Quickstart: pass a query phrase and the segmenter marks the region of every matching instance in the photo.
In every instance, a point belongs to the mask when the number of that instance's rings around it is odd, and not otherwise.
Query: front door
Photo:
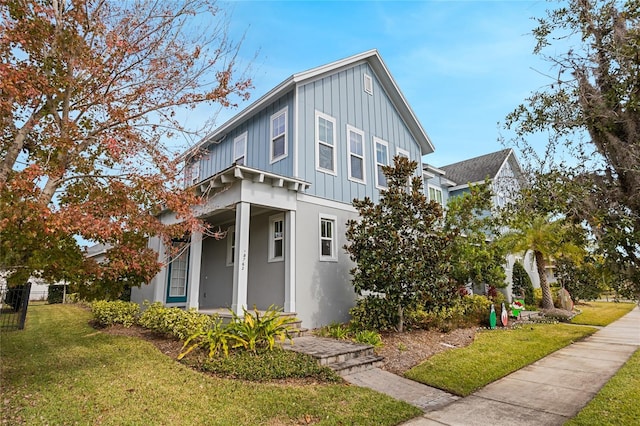
[[[172,259],[168,267],[168,277],[166,301],[168,303],[185,303],[187,299],[188,276],[189,256],[189,250],[188,246],[184,246]]]

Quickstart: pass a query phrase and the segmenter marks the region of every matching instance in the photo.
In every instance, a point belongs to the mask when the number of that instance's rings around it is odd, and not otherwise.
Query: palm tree
[[[548,216],[535,215],[518,222],[502,237],[502,241],[511,252],[523,252],[532,251],[536,262],[537,271],[539,276],[543,299],[543,309],[550,309],[554,308],[553,300],[550,288],[546,278],[545,269],[549,258],[560,255],[571,257],[583,253],[584,249],[575,244],[571,239],[571,226],[562,219],[553,219]]]

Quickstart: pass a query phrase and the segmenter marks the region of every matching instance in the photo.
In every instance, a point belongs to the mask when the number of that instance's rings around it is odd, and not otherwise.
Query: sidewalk
[[[455,401],[443,407],[427,412],[421,417],[405,422],[402,426],[459,425],[533,425],[561,425],[576,415],[596,394],[640,346],[640,309],[637,307],[628,314],[584,340],[561,349],[544,358],[485,387],[472,395]]]

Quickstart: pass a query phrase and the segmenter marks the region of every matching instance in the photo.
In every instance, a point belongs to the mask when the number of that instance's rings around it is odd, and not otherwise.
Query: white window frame
[[[316,170],[320,172],[337,176],[337,124],[335,118],[323,113],[316,111],[315,114],[315,124],[316,166]],[[333,141],[333,145],[330,145],[324,141],[321,141],[319,137],[320,132],[319,131],[320,118],[330,122],[333,124],[333,130],[332,135]],[[332,148],[333,164],[333,170],[324,168],[320,166],[320,146],[321,144],[325,146],[329,146]]]
[[[247,165],[247,138],[248,132],[245,132],[238,136],[234,139],[233,150],[233,159],[234,163],[237,163],[237,160],[241,158],[243,159],[241,165]],[[237,150],[237,146],[241,143],[242,145],[242,155],[238,155]]]
[[[319,249],[319,261],[337,262],[337,237],[338,233],[337,226],[337,217],[333,215],[324,214],[320,214],[319,217],[318,239],[319,243],[318,247]],[[323,222],[326,221],[332,224],[332,234],[329,238],[323,237],[322,233],[323,229]],[[322,254],[323,241],[326,241],[329,240],[331,249],[331,255],[327,256]]]
[[[284,261],[285,245],[285,231],[284,214],[278,214],[269,217],[269,238],[268,245],[269,243],[268,256],[268,262],[279,262]],[[275,251],[275,242],[278,240],[282,241],[282,253],[280,256],[276,256]],[[278,222],[282,223],[281,235],[277,237],[275,227]]]
[[[370,95],[373,95],[373,80],[371,76],[367,74],[363,74],[363,88],[366,93]]]
[[[233,266],[234,264],[236,254],[236,250],[235,226],[230,226],[227,231],[227,249],[226,262],[226,266]]]
[[[172,256],[168,280],[168,285],[169,287],[167,297],[172,298],[178,298],[186,296],[189,268],[189,246],[180,247],[180,253],[176,256]],[[184,265],[184,268],[180,271],[183,276],[176,277],[176,267],[179,265]],[[180,289],[183,291],[178,294],[172,294],[173,289]],[[180,285],[173,285],[175,281]]]
[[[373,151],[375,167],[375,184],[376,188],[383,190],[388,188],[388,186],[383,186],[379,184],[379,174],[383,172],[378,167],[382,165],[387,166],[389,165],[389,146],[388,142],[378,138],[374,137]],[[377,152],[377,148],[378,144],[382,145],[386,147],[386,154],[387,158],[386,159],[387,163],[385,164],[378,162]],[[386,182],[386,176],[385,179]]]
[[[288,111],[286,107],[270,116],[270,165],[288,156]],[[274,144],[275,140],[283,136],[284,138],[284,150],[283,154],[276,157],[273,156],[274,150]],[[277,119],[284,115],[284,132],[275,136],[274,133],[274,120]]]
[[[200,162],[197,160],[192,160],[193,162],[185,164],[184,177],[184,188],[188,188],[192,186],[198,182],[199,178],[200,166]]]
[[[349,125],[347,125],[347,144],[347,156],[348,178],[350,180],[359,183],[366,184],[366,161],[365,157],[366,149],[366,142],[365,135],[364,131]],[[362,163],[362,179],[353,176],[351,166],[351,158],[352,156],[356,157],[360,159]],[[357,134],[361,136],[362,148],[362,154],[357,154],[351,151],[351,133]]]
[[[444,194],[443,189],[433,185],[428,185],[428,191],[427,189],[428,194],[427,194],[429,202],[430,201],[435,201],[442,206],[444,206]],[[434,193],[439,192],[440,194],[440,201],[437,200],[437,196],[435,200],[433,200],[431,194],[431,189],[433,189]]]
[[[399,156],[404,157],[410,160],[411,160],[409,151],[406,150],[398,147],[396,147],[396,155]]]

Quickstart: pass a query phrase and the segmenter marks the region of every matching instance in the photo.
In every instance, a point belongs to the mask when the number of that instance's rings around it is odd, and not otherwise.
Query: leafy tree
[[[537,159],[535,165],[538,172],[554,174],[566,184],[555,187],[558,192],[546,194],[552,198],[564,198],[567,203],[562,213],[578,222],[588,223],[597,243],[597,249],[605,258],[607,265],[621,276],[620,283],[634,283],[636,297],[640,297],[640,191],[640,38],[640,0],[569,0],[539,19],[533,33],[537,41],[535,51],[554,66],[549,85],[533,94],[507,117],[507,127],[516,130],[515,142],[527,154],[522,157]],[[529,141],[529,135],[544,131],[549,137],[543,156],[538,156]],[[558,165],[554,159],[565,157],[559,153],[571,154],[574,158]],[[550,56],[545,53],[548,48],[553,52]]]
[[[506,287],[504,268],[506,253],[505,247],[497,243],[495,239],[499,234],[499,216],[492,213],[491,188],[489,181],[485,183],[471,186],[470,191],[460,196],[450,198],[447,207],[447,213],[444,219],[444,232],[453,239],[449,247],[451,263],[450,277],[456,282],[459,287],[464,287],[470,282],[478,284],[487,284],[496,288]]]
[[[511,222],[509,231],[502,236],[502,243],[513,252],[533,252],[543,297],[543,309],[554,309],[552,293],[546,278],[546,266],[550,257],[557,257],[561,254],[568,256],[582,255],[582,248],[572,240],[573,232],[571,224],[561,219],[553,219],[547,216],[532,215],[528,216],[523,215]]]
[[[593,256],[588,255],[579,262],[567,257],[561,256],[556,260],[555,271],[555,275],[558,281],[570,294],[575,302],[580,300],[587,301],[596,299],[606,290],[605,279],[607,275],[601,266]]]
[[[423,191],[421,178],[413,174],[418,164],[403,157],[395,157],[393,166],[382,167],[387,180],[388,189],[381,192],[379,203],[374,204],[368,197],[362,200],[354,200],[353,204],[359,213],[359,220],[348,220],[346,236],[349,243],[344,247],[356,265],[352,270],[353,285],[357,293],[372,292],[384,298],[389,308],[397,310],[398,332],[404,329],[404,311],[419,304],[427,310],[437,307],[450,305],[456,296],[457,285],[446,277],[449,268],[448,249],[450,242],[439,227],[443,212],[437,202],[428,202]]]
[[[521,296],[524,298],[525,306],[535,306],[534,288],[531,279],[523,265],[519,262],[515,262],[513,265],[512,274],[512,288],[513,294]]]
[[[182,163],[168,144],[179,136],[187,140],[198,133],[181,125],[176,112],[203,104],[233,105],[234,100],[247,98],[250,81],[235,77],[237,47],[228,40],[219,9],[209,0],[187,0],[180,2],[137,0],[121,2],[78,0],[7,0],[0,3],[0,78],[2,82],[0,108],[3,130],[0,136],[0,268],[10,272],[10,283],[24,282],[29,275],[80,281],[88,274],[97,279],[113,280],[116,276],[138,277],[136,284],[152,277],[160,267],[156,254],[146,248],[149,236],[159,235],[166,239],[203,226],[192,214],[191,206],[200,201],[192,191],[184,190],[179,179]],[[73,236],[114,246],[111,262],[99,266],[84,258]],[[171,227],[163,226],[156,213],[164,205],[184,221]]]

